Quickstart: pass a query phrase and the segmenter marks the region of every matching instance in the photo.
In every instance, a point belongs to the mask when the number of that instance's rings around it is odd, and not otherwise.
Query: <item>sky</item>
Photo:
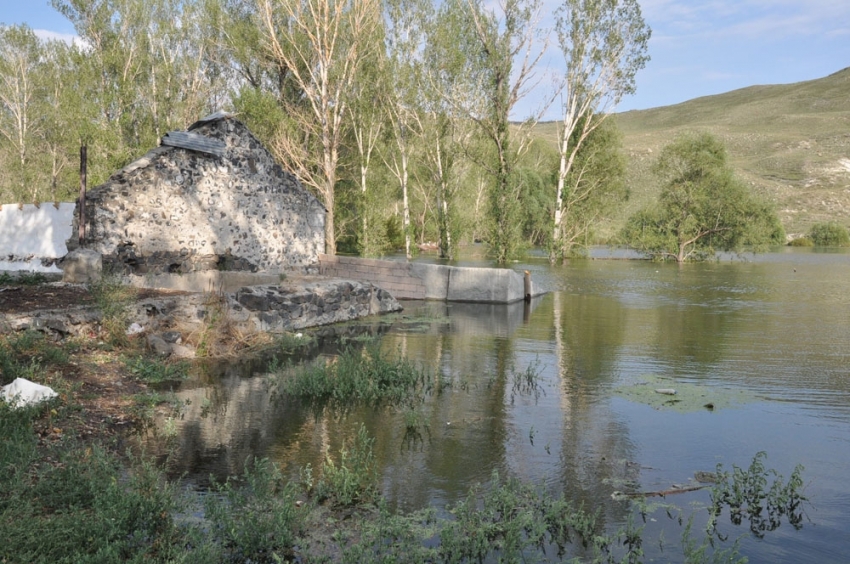
[[[820,78],[850,66],[850,0],[640,0],[643,16],[652,31],[649,49],[651,59],[637,77],[637,93],[623,100],[617,110],[644,109],[675,104],[699,97],[721,93],[753,85],[784,84]],[[74,30],[68,21],[51,7],[49,0],[0,0],[0,23],[11,24],[26,23],[43,37],[73,38]],[[549,49],[542,62],[544,66],[558,67],[557,47]],[[527,99],[521,104],[530,110],[536,101]],[[545,117],[556,119],[557,109],[553,108]],[[554,5],[556,0],[545,0],[548,6]]]

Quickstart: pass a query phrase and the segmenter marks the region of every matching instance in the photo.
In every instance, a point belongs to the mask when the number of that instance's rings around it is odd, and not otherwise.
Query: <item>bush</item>
[[[787,246],[796,247],[813,247],[814,245],[813,241],[809,237],[804,236],[793,239],[789,242]]]
[[[811,239],[815,246],[830,247],[837,247],[850,246],[850,235],[846,227],[836,222],[816,223],[810,230],[808,238]]]

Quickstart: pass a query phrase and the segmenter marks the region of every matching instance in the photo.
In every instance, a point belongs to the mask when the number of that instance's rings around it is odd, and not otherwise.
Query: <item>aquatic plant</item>
[[[297,370],[294,375],[278,374],[279,389],[282,393],[307,400],[317,407],[328,405],[341,408],[357,405],[384,405],[408,407],[418,404],[432,390],[433,378],[429,372],[406,359],[388,357],[377,344],[369,344],[363,348],[347,347],[341,355],[330,360],[321,359]]]
[[[321,467],[321,474],[316,484],[312,487],[312,470],[308,464],[303,473],[305,483],[319,501],[329,500],[336,505],[346,506],[374,500],[378,493],[378,482],[377,463],[373,451],[374,438],[370,436],[365,426],[361,425],[350,448],[344,443],[339,452],[337,463],[328,452]]]
[[[783,477],[773,469],[767,469],[763,463],[767,453],[760,451],[754,457],[750,465],[746,470],[734,465],[732,472],[725,471],[719,463],[716,472],[718,479],[717,484],[711,488],[711,498],[709,532],[721,535],[717,530],[717,521],[724,508],[728,508],[731,522],[735,525],[739,525],[746,520],[752,533],[761,539],[766,532],[774,530],[780,526],[784,516],[795,529],[801,528],[805,515],[803,504],[807,499],[802,493],[803,486],[802,473],[805,468],[801,465],[796,466],[788,481],[784,482]]]

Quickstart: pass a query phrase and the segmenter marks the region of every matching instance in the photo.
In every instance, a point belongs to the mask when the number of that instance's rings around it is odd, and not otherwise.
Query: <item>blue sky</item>
[[[643,15],[653,31],[650,47],[651,60],[637,78],[637,94],[621,102],[619,110],[642,109],[679,103],[693,98],[720,93],[757,84],[783,84],[819,78],[850,66],[850,0],[641,0]],[[0,0],[0,22],[8,24],[26,23],[45,37],[49,33],[67,37],[73,36],[73,27],[44,0]],[[558,51],[552,47],[544,62],[556,66]],[[546,5],[556,5],[555,0],[546,0]]]

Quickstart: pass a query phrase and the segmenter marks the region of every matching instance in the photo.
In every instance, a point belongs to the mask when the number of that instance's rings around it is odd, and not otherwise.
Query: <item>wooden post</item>
[[[527,303],[531,301],[532,293],[532,283],[531,278],[530,271],[526,270],[524,272],[524,299]]]
[[[80,206],[79,217],[78,235],[80,248],[84,246],[86,230],[85,226],[86,222],[86,193],[87,171],[87,146],[83,143],[80,148],[80,195],[79,202]]]

